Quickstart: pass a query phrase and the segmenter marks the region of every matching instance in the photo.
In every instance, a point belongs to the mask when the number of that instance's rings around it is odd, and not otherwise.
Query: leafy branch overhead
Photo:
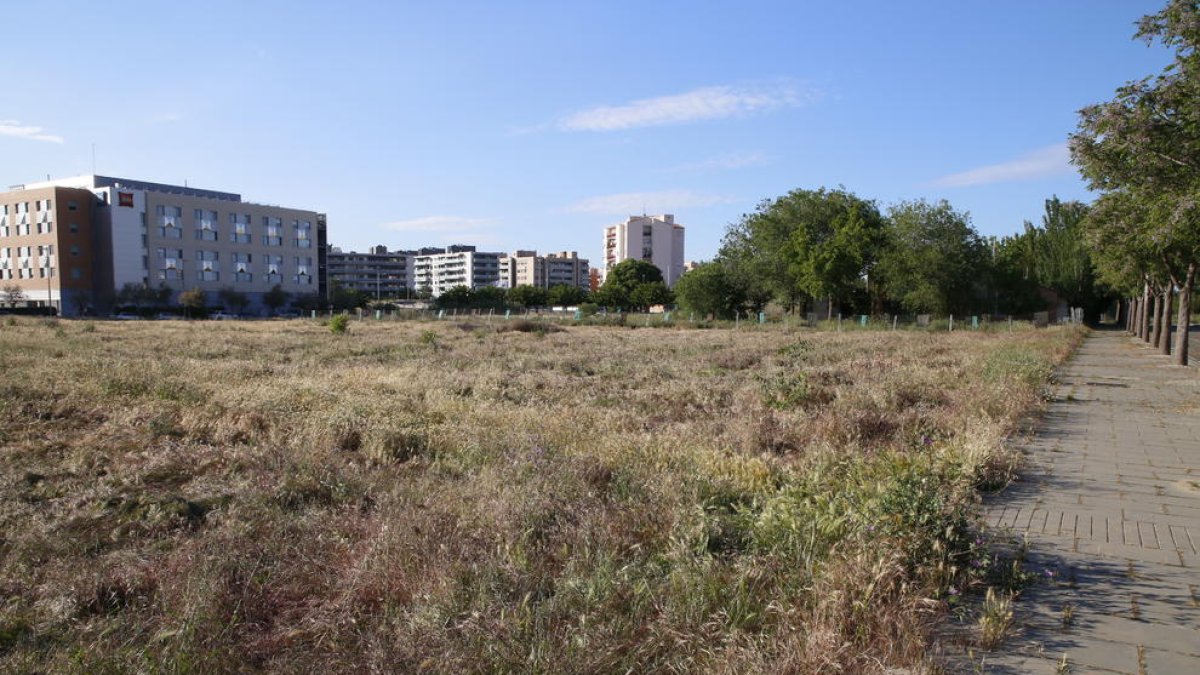
[[[1142,18],[1135,37],[1174,48],[1175,58],[1160,74],[1129,83],[1117,89],[1114,99],[1081,109],[1078,131],[1069,138],[1072,158],[1091,187],[1104,193],[1089,220],[1089,240],[1097,249],[1101,277],[1117,282],[1128,296],[1147,295],[1156,288],[1164,297],[1156,324],[1169,327],[1170,319],[1165,316],[1173,287],[1179,289],[1179,325],[1186,325],[1200,252],[1200,107],[1200,8],[1194,0],[1171,0],[1161,12]],[[1187,364],[1187,331],[1177,331],[1175,350],[1177,363]]]

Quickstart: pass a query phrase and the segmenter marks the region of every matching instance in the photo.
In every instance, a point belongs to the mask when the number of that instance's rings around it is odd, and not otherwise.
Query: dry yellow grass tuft
[[[947,589],[964,585],[976,547],[969,532],[975,489],[1001,483],[1015,465],[1002,442],[1040,401],[1042,385],[1078,336],[1065,330],[1006,333],[828,333],[780,329],[697,330],[572,327],[564,331],[499,331],[488,325],[357,322],[341,337],[312,322],[44,323],[23,319],[0,328],[0,671],[180,671],[696,672],[867,671],[917,665]]]

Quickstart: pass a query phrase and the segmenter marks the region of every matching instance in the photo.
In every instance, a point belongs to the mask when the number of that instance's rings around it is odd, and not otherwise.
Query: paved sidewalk
[[[1095,332],[1060,373],[1060,384],[1034,439],[1027,445],[1029,464],[1022,479],[984,505],[988,525],[1029,538],[1028,568],[1055,571],[1056,581],[1039,583],[1023,592],[1016,604],[1016,630],[999,654],[986,654],[985,673],[1054,673],[1064,654],[1072,672],[1111,672],[1137,674],[1200,673],[1200,369],[1169,366],[1170,361],[1122,332]]]

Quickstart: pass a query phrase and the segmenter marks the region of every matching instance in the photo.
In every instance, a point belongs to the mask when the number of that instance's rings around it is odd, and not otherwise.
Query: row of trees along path
[[[1135,37],[1151,42],[1158,40],[1175,51],[1174,59],[1160,74],[1129,83],[1118,89],[1113,100],[1082,109],[1078,131],[1069,139],[1072,156],[1091,188],[1102,192],[1087,217],[1087,236],[1100,280],[1124,293],[1127,327],[1168,354],[1173,351],[1176,365],[1188,364],[1191,297],[1200,255],[1200,52],[1200,7],[1195,0],[1171,0],[1162,11],[1142,18]],[[1177,330],[1172,348],[1170,339],[1172,296],[1177,295]]]

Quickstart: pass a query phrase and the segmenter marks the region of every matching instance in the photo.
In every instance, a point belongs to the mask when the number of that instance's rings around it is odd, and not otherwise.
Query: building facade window
[[[252,240],[251,225],[251,216],[247,214],[230,213],[230,222],[231,228],[230,241],[234,243],[250,244]]]
[[[283,226],[281,218],[273,217],[263,217],[263,224],[264,228],[263,243],[266,246],[282,246],[283,238]]]
[[[183,251],[180,249],[170,249],[160,248],[156,250],[158,261],[158,278],[161,280],[178,280],[182,279],[183,266]]]
[[[311,221],[303,220],[293,220],[293,230],[294,236],[293,241],[293,245],[298,248],[312,248],[312,226]]]
[[[252,254],[248,253],[234,252],[232,256],[234,279],[238,282],[253,282],[253,274],[251,266],[252,262]]]
[[[282,275],[283,261],[283,257],[278,255],[272,255],[268,254],[263,256],[265,265],[266,281],[269,283],[280,283],[283,279]]]
[[[218,213],[215,211],[200,209],[194,209],[195,227],[195,237],[197,240],[214,242],[218,240],[219,236],[217,229],[218,217]]]
[[[175,206],[157,205],[156,210],[159,236],[168,239],[182,239],[182,208]]]
[[[296,257],[294,261],[296,269],[296,273],[293,277],[293,283],[300,285],[312,285],[312,276],[311,272],[312,264],[312,257]]]
[[[196,250],[196,257],[197,272],[196,276],[198,281],[219,281],[219,251]]]

